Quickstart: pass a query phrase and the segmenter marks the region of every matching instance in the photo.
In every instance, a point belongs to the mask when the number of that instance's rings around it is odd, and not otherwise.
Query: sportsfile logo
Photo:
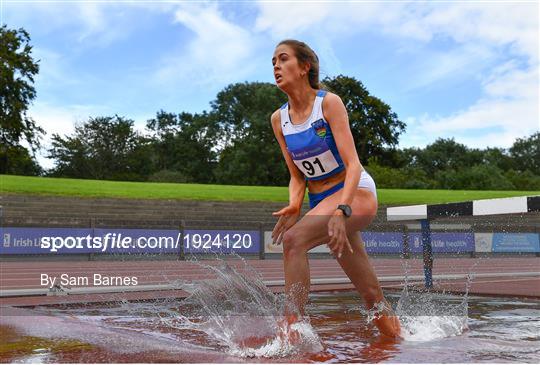
[[[149,236],[133,237],[129,235],[118,233],[108,232],[102,236],[100,235],[95,236],[88,234],[85,236],[43,236],[40,240],[40,248],[47,249],[51,252],[56,252],[63,249],[89,249],[104,252],[110,250],[149,249],[177,249],[181,241],[181,234],[177,233],[176,241],[174,236]]]
[[[11,235],[8,233],[4,233],[3,238],[3,247],[6,248],[10,247]]]

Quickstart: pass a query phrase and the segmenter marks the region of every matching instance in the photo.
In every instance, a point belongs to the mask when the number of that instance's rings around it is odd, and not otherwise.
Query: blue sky
[[[341,2],[229,1],[225,2],[179,1],[0,1],[2,23],[11,28],[23,27],[30,32],[35,57],[40,60],[40,72],[36,80],[37,97],[29,113],[48,133],[44,141],[46,146],[52,133],[71,133],[75,123],[85,121],[88,117],[117,114],[135,120],[137,127],[143,132],[145,122],[161,109],[171,112],[200,112],[208,108],[216,93],[231,83],[249,81],[273,82],[271,59],[275,44],[286,37],[305,40],[320,56],[322,77],[342,74],[360,79],[371,93],[388,103],[407,125],[407,131],[400,139],[400,147],[425,146],[440,137],[452,138],[471,147],[509,147],[517,137],[527,136],[539,130],[539,6],[537,1],[506,2],[470,1],[436,2],[369,1]],[[40,164],[51,168],[52,162],[39,155]]]

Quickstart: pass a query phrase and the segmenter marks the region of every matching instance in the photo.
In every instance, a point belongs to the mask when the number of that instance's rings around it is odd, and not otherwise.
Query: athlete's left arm
[[[354,195],[358,185],[363,168],[359,160],[350,128],[348,116],[346,109],[340,97],[332,93],[327,93],[323,100],[323,113],[325,119],[330,125],[337,147],[346,169],[346,176],[341,200],[340,204],[345,204],[350,205],[354,199]]]

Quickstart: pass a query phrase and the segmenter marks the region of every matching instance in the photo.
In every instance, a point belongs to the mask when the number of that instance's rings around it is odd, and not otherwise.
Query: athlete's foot
[[[386,336],[393,338],[399,338],[401,335],[401,328],[399,318],[393,312],[389,303],[384,299],[384,306],[382,311],[376,315],[373,321],[379,330],[380,333]]]
[[[300,321],[298,315],[294,314],[288,314],[282,319],[278,321],[279,333],[278,332],[279,337],[283,342],[287,337],[290,344],[296,344],[300,342],[300,335],[298,331],[291,328],[292,325]]]
[[[381,314],[375,319],[373,321],[377,327],[380,333],[386,336],[393,338],[399,338],[401,335],[401,328],[399,320],[397,316],[393,314],[390,315],[386,314]]]

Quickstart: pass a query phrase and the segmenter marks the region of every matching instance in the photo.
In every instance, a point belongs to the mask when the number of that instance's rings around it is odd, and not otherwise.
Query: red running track
[[[184,297],[188,294],[181,290],[161,290],[98,294],[72,294],[60,296],[33,295],[5,296],[12,289],[46,289],[40,282],[40,274],[59,277],[63,274],[81,277],[91,277],[95,274],[106,276],[137,276],[139,285],[169,284],[175,280],[188,281],[212,278],[212,273],[196,262],[158,260],[160,261],[49,261],[45,262],[27,261],[0,262],[0,305],[28,306],[48,304],[109,301],[118,299],[141,300],[168,297]],[[476,274],[469,289],[470,294],[487,295],[531,297],[540,298],[540,257],[520,257],[446,258],[435,257],[433,271],[435,282],[435,289],[457,292],[464,292],[466,285],[466,278],[450,279],[446,278],[436,279],[440,275],[465,274]],[[406,269],[409,277],[420,276],[415,280],[409,280],[412,285],[423,285],[423,265],[421,259],[371,258],[372,263],[383,287],[387,289],[400,289],[403,285]],[[313,282],[323,279],[344,279],[336,284],[312,284],[311,291],[353,290],[352,284],[346,283],[347,279],[336,260],[313,258],[310,262],[311,277]],[[274,292],[283,292],[283,268],[281,259],[247,259],[247,264],[254,269]],[[231,266],[242,268],[244,264],[240,259],[227,258],[225,261]],[[204,264],[217,265],[217,260],[200,260]],[[481,277],[486,274],[491,277]]]

